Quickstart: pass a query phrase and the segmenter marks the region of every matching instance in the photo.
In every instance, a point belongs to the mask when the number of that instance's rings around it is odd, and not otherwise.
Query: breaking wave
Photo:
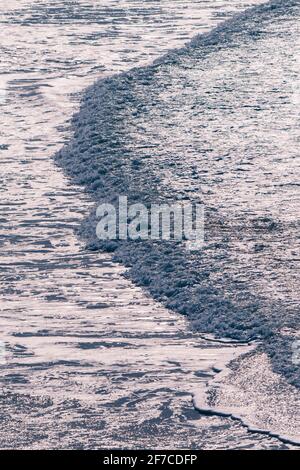
[[[206,34],[197,36],[184,48],[170,52],[149,66],[135,69],[97,82],[84,93],[79,113],[73,117],[73,138],[57,155],[57,162],[75,182],[83,185],[92,194],[97,205],[103,202],[115,203],[120,195],[127,195],[129,202],[149,203],[183,200],[204,203],[206,208],[206,245],[200,252],[187,252],[182,243],[151,241],[100,241],[95,237],[96,222],[95,209],[84,222],[80,232],[90,249],[110,251],[115,260],[128,267],[127,275],[136,283],[169,308],[187,316],[196,330],[242,341],[260,340],[261,348],[269,354],[275,371],[284,374],[291,384],[300,387],[299,366],[292,361],[292,344],[299,331],[299,287],[296,275],[298,242],[296,208],[299,168],[296,164],[297,146],[296,126],[297,120],[297,18],[300,2],[275,0],[237,15]]]

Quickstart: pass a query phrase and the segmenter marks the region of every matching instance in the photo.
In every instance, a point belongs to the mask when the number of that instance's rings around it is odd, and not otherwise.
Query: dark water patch
[[[51,399],[47,397],[36,397],[24,394],[15,393],[9,392],[4,393],[6,394],[0,394],[0,404],[4,407],[13,404],[20,413],[21,413],[26,409],[31,412],[35,409],[46,408],[52,407],[53,403]]]
[[[95,24],[110,25],[123,25],[128,17],[128,22],[135,23],[138,16],[151,17],[157,15],[161,15],[162,9],[158,7],[153,7],[150,5],[144,5],[142,9],[138,7],[116,8],[115,4],[113,8],[106,6],[101,7],[101,5],[76,3],[67,1],[63,3],[59,0],[52,2],[34,2],[29,12],[27,8],[16,10],[12,13],[5,13],[1,22],[6,23],[6,22],[25,25],[61,24],[87,24],[91,25]],[[85,36],[84,39],[87,39],[91,36]]]
[[[100,303],[98,302],[94,304],[89,304],[85,305],[85,308],[90,309],[103,309],[111,307],[111,305],[104,302]]]
[[[57,361],[41,362],[37,362],[29,363],[31,362],[21,363],[16,363],[12,362],[12,365],[16,365],[21,368],[31,368],[33,372],[34,371],[41,371],[53,368],[60,366],[73,367],[79,368],[80,367],[91,367],[91,364],[84,362],[73,360],[68,361],[66,360],[55,360]]]
[[[87,431],[95,431],[104,430],[106,426],[106,424],[105,420],[101,419],[101,416],[88,416],[87,418],[83,418],[76,420],[71,421],[67,426],[71,429],[84,429]],[[68,434],[67,432],[66,435]]]
[[[77,347],[81,349],[88,349],[107,348],[138,348],[138,346],[130,343],[120,342],[115,342],[101,341],[103,342],[83,343],[78,343]]]
[[[293,356],[295,352],[292,347],[296,337],[289,336],[285,336],[278,334],[271,339],[273,340],[266,343],[265,348],[272,360],[273,368],[276,373],[283,374],[289,377],[291,383],[299,388],[300,388],[300,384],[299,363],[293,360]]]
[[[20,374],[7,374],[0,380],[5,384],[26,384],[29,382],[27,378],[24,375]]]
[[[199,370],[201,371],[196,371],[195,374],[197,377],[204,378],[210,378],[214,376],[212,375],[214,374],[203,371]]]

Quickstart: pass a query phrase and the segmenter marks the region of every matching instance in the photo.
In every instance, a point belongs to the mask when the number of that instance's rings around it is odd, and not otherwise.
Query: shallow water
[[[297,219],[299,166],[297,152],[298,95],[297,53],[299,2],[275,0],[267,4],[248,9],[204,35],[199,35],[186,47],[163,56],[155,64],[99,81],[84,94],[80,111],[73,119],[74,136],[58,155],[58,160],[73,180],[88,188],[97,204],[104,202],[118,203],[119,194],[128,195],[130,204],[137,201],[145,203],[179,201],[202,202],[205,207],[205,243],[203,249],[190,253],[184,243],[126,242],[106,243],[95,238],[97,218],[94,210],[83,225],[82,233],[92,248],[115,250],[114,259],[130,267],[129,275],[137,284],[146,287],[153,297],[170,307],[188,316],[198,330],[229,336],[239,340],[262,339],[272,359],[274,370],[285,374],[291,384],[300,385],[299,367],[293,361],[293,344],[299,332],[298,223]]]
[[[5,102],[1,104],[0,152],[1,166],[0,200],[1,334],[6,347],[5,362],[1,367],[2,391],[1,397],[0,448],[82,448],[120,447],[283,448],[284,444],[264,436],[250,434],[238,424],[226,419],[202,416],[193,410],[191,392],[213,374],[213,364],[238,352],[237,348],[209,342],[190,332],[183,318],[163,308],[122,277],[123,268],[112,263],[109,256],[86,252],[74,233],[93,204],[80,188],[72,185],[53,164],[52,157],[68,138],[67,121],[78,105],[79,92],[100,76],[108,75],[150,62],[169,48],[180,46],[196,33],[207,30],[237,8],[241,9],[252,2],[176,2],[176,7],[168,2],[98,2],[48,2],[7,1],[1,3],[1,43],[0,88],[6,90]]]

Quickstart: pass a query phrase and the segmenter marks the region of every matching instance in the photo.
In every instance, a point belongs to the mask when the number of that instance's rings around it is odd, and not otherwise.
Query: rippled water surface
[[[181,46],[196,33],[206,31],[235,12],[260,1],[157,2],[125,1],[30,2],[21,0],[2,2],[0,8],[0,89],[6,91],[5,101],[1,101],[0,153],[1,171],[0,192],[1,338],[6,344],[5,363],[1,365],[1,381],[0,444],[2,448],[81,448],[122,447],[278,448],[285,446],[276,440],[257,434],[250,434],[241,426],[228,419],[202,416],[192,408],[191,392],[213,375],[213,366],[237,354],[238,348],[211,342],[189,332],[185,320],[154,302],[122,276],[123,268],[113,263],[108,255],[86,252],[74,233],[93,204],[80,188],[72,185],[54,165],[52,157],[68,138],[68,120],[78,106],[79,92],[98,78],[150,62],[170,48]]]

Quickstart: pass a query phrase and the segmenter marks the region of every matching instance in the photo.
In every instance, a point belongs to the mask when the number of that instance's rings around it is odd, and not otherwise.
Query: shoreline
[[[15,14],[3,7],[2,37],[10,67],[7,100],[2,110],[7,119],[0,147],[3,167],[1,215],[3,219],[1,257],[3,288],[1,305],[6,364],[1,365],[2,384],[0,398],[3,418],[0,423],[1,449],[47,449],[146,448],[187,448],[192,449],[239,448],[287,450],[291,447],[266,436],[248,434],[242,426],[227,419],[201,416],[192,406],[192,391],[203,387],[207,379],[218,374],[219,360],[229,362],[235,352],[248,350],[248,343],[193,332],[186,318],[154,301],[149,294],[124,278],[124,267],[113,263],[110,255],[88,251],[75,235],[83,218],[92,209],[93,199],[54,165],[53,153],[69,139],[67,123],[77,106],[82,90],[98,76],[129,68],[134,63],[146,63],[170,47],[182,43],[188,17],[189,37],[218,19],[210,12],[207,25],[195,26],[205,9],[214,10],[214,1],[206,2],[203,10],[194,2],[184,2],[178,10],[166,1],[166,11],[152,17],[152,6],[141,2],[125,2],[123,6],[103,11],[102,6],[80,1],[55,13],[49,2],[37,5],[29,1],[20,11],[20,2],[11,1],[17,5]],[[134,6],[136,17],[126,16],[130,4]],[[222,11],[235,2],[223,2]],[[122,47],[126,44],[128,51],[125,56]],[[159,32],[154,41],[153,28]],[[95,21],[92,32],[90,18]],[[147,37],[137,36],[141,30]]]
[[[129,193],[129,201],[147,203],[167,201],[170,196],[156,171],[156,161],[152,162],[144,137],[137,135],[141,141],[136,142],[135,120],[140,116],[144,119],[153,103],[158,99],[159,92],[154,87],[146,105],[145,89],[170,66],[169,59],[176,65],[184,51],[203,49],[207,54],[207,45],[211,42],[213,48],[227,50],[231,43],[231,35],[235,35],[237,30],[242,31],[240,40],[249,41],[257,27],[257,17],[251,23],[252,13],[258,14],[261,25],[270,24],[270,14],[288,15],[287,5],[277,0],[255,7],[234,17],[203,36],[199,36],[184,48],[170,53],[154,65],[135,69],[97,82],[85,92],[79,113],[73,119],[73,139],[56,155],[56,162],[75,183],[83,185],[97,203],[105,202],[114,203],[120,195]],[[136,285],[144,288],[153,298],[169,308],[188,317],[193,328],[202,333],[209,333],[239,341],[258,340],[265,343],[265,350],[269,351],[275,370],[286,375],[287,379],[296,386],[299,382],[299,367],[290,368],[291,355],[289,348],[294,337],[281,337],[283,316],[279,313],[286,306],[274,301],[260,305],[261,300],[257,294],[247,290],[242,297],[234,278],[215,284],[211,280],[211,264],[222,272],[223,260],[228,258],[227,263],[231,263],[226,222],[223,215],[208,207],[208,231],[212,239],[201,256],[189,256],[180,244],[173,242],[160,243],[150,242],[99,241],[95,234],[96,221],[95,208],[82,225],[79,234],[91,251],[106,251],[112,254],[113,259],[129,268],[126,274]],[[267,243],[273,240],[275,230],[279,227],[279,237],[282,231],[281,223],[271,218],[258,218],[251,221],[251,228],[259,239],[265,239]],[[295,325],[297,314],[291,309],[290,326]],[[179,191],[174,197],[185,198],[185,193]],[[249,237],[247,224],[244,236]],[[242,227],[232,228],[243,233]],[[215,40],[219,35],[221,43]],[[291,8],[296,4],[290,1]]]

